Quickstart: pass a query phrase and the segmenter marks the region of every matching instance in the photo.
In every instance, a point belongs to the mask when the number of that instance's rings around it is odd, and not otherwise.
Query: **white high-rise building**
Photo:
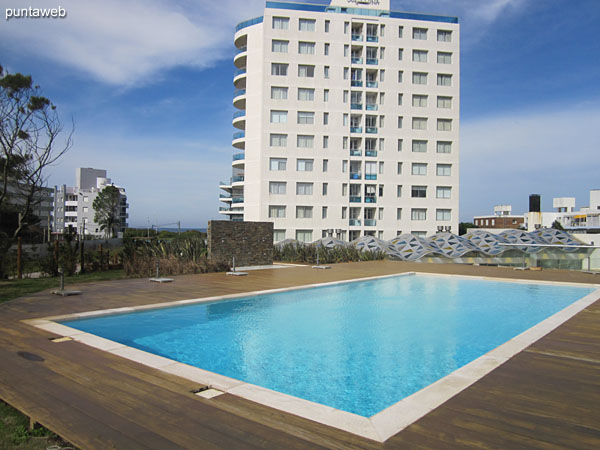
[[[442,231],[458,232],[459,178],[459,27],[457,18],[451,17],[390,11],[389,0],[332,0],[329,6],[267,1],[263,16],[238,24],[234,39],[236,48],[233,104],[239,111],[234,114],[233,126],[240,130],[234,134],[232,146],[241,151],[233,156],[233,173],[230,181],[221,183],[221,200],[227,204],[219,210],[233,220],[274,221],[275,241],[291,238],[309,242],[328,236],[348,241],[366,235],[388,240],[402,233],[411,233],[422,236]]]

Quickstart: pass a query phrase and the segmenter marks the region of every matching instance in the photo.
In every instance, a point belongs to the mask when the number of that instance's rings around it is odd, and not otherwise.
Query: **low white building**
[[[98,194],[107,186],[113,186],[118,188],[120,193],[120,203],[118,209],[117,231],[120,238],[124,230],[128,226],[127,221],[128,215],[127,210],[128,206],[125,188],[114,185],[107,176],[107,171],[102,169],[84,168],[77,168],[76,173],[76,186],[64,186],[54,188],[53,228],[55,232],[63,234],[70,226],[77,233],[102,238],[105,234],[94,220],[95,214],[93,203]]]

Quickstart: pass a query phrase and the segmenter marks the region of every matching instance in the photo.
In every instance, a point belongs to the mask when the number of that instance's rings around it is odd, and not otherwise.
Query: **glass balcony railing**
[[[350,175],[350,179],[359,180],[361,179],[361,173],[359,172],[352,173],[351,171]]]
[[[366,83],[366,87],[369,88],[377,88],[378,86],[378,82],[376,81],[367,81]]]
[[[362,110],[362,104],[360,103],[351,103],[351,109],[356,110]]]
[[[219,197],[221,199],[230,199],[231,197],[231,195],[229,194],[220,194]],[[220,183],[223,184],[223,182]]]
[[[376,134],[377,132],[377,127],[366,127],[366,133],[371,134]]]
[[[376,197],[374,196],[365,196],[365,203],[376,203]]]
[[[351,57],[351,63],[354,64],[361,64],[363,63],[363,59],[360,57]]]
[[[361,224],[361,220],[359,219],[349,219],[349,226],[360,226]]]
[[[234,78],[240,75],[245,74],[246,74],[246,69],[238,69],[234,71]]]
[[[233,183],[238,182],[243,182],[244,180],[244,176],[242,175],[238,176],[234,176],[231,178],[231,182]]]
[[[365,174],[365,180],[376,180],[377,178],[377,174]]]
[[[378,105],[376,104],[366,104],[366,110],[375,111],[379,110],[378,109]]]
[[[363,84],[362,80],[351,80],[351,86],[354,87],[362,87],[363,85]]]
[[[229,207],[219,207],[219,211],[229,211],[232,209]]]
[[[243,46],[241,47],[236,49],[236,54],[239,54],[247,51],[247,46]]]
[[[360,34],[352,34],[352,41],[363,41],[363,36]]]
[[[236,91],[235,89],[233,96],[234,98],[240,96],[247,94],[245,89],[237,89]]]
[[[360,203],[361,201],[361,197],[359,196],[350,196],[349,199],[350,202],[353,203]]]
[[[374,35],[367,35],[366,37],[366,41],[369,42],[378,42],[378,36]]]
[[[359,149],[351,149],[350,152],[350,156],[362,156],[362,151]]]
[[[233,155],[233,161],[245,160],[245,154],[243,153],[238,153]]]
[[[237,132],[233,134],[233,140],[240,139],[245,137],[245,132],[243,131],[239,132]]]
[[[242,111],[238,111],[233,114],[233,118],[235,119],[236,118],[243,117],[247,114],[246,113],[243,109]]]
[[[366,64],[369,65],[377,65],[378,63],[378,59],[374,58],[367,58],[366,60]]]
[[[366,150],[365,152],[365,156],[370,157],[376,157],[377,155],[377,151],[375,150]]]
[[[367,226],[376,226],[376,220],[374,219],[365,219],[364,221],[364,225]]]
[[[362,133],[362,127],[352,127],[351,125],[350,129],[351,133]]]
[[[241,22],[236,26],[236,32],[246,27],[248,27],[258,23],[262,23],[263,21],[263,16],[259,16],[261,17],[258,17]]]
[[[243,197],[233,197],[232,199],[232,203],[237,204],[245,202]]]

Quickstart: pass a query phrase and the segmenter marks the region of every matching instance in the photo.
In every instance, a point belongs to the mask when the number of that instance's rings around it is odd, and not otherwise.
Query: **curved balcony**
[[[233,102],[233,106],[239,109],[245,109],[246,105],[246,90],[242,89],[239,89],[234,91]]]
[[[232,146],[239,149],[245,149],[245,133],[246,132],[242,131],[241,132],[237,132],[233,134],[232,141]]]
[[[244,180],[244,175],[237,175],[239,176],[234,176],[231,178],[232,186],[240,185],[243,184]]]
[[[232,160],[232,166],[239,167],[243,167],[245,163],[245,154],[243,153],[236,153],[238,154],[234,154]]]
[[[236,25],[236,33],[245,28],[263,22],[263,16],[261,16],[241,22]]]
[[[248,47],[244,46],[237,50],[237,54],[234,57],[234,64],[238,69],[242,69],[246,67],[247,57],[247,48]]]
[[[246,114],[245,110],[241,110],[234,113],[233,116],[232,125],[236,128],[243,130],[245,129],[245,126]]]
[[[246,69],[237,69],[234,73],[233,83],[236,89],[245,89],[246,87]]]

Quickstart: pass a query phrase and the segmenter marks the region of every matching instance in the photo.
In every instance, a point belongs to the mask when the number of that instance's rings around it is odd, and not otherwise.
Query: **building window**
[[[313,183],[303,183],[299,182],[297,183],[296,184],[296,194],[299,195],[313,195]]]
[[[89,211],[89,208],[85,206],[83,208],[83,212],[85,213]]]
[[[383,60],[384,58],[385,53],[385,49],[384,47],[380,47],[379,52],[380,53],[379,58]]]
[[[437,85],[440,86],[451,86],[452,75],[448,74],[437,74]]]
[[[401,220],[402,216],[402,208],[397,208],[397,212],[396,217],[397,220]]]
[[[269,185],[269,193],[272,194],[281,195],[286,194],[286,182],[270,182]]]
[[[436,198],[441,199],[450,199],[451,197],[451,187],[443,186],[438,186],[436,189]]]
[[[296,218],[312,218],[313,216],[313,207],[311,206],[297,206],[296,209]]]
[[[83,200],[84,202],[88,202],[89,201],[89,197],[87,196],[83,196]]]
[[[349,53],[349,45],[345,44],[347,45],[344,45],[343,50],[343,55],[344,57],[348,57]]]
[[[288,97],[288,88],[286,87],[271,87],[271,99],[278,100],[286,100]]]
[[[452,142],[446,141],[438,141],[437,144],[437,153],[447,153],[447,154],[451,153],[451,148]]]
[[[412,143],[412,152],[421,152],[423,153],[427,151],[427,141],[425,140],[413,140]]]
[[[288,51],[288,41],[280,40],[273,40],[272,43],[272,52],[277,53],[287,53]]]
[[[415,117],[413,117],[412,124],[412,128],[415,130],[426,130],[427,128],[427,118]]]
[[[412,106],[415,107],[427,107],[428,96],[426,95],[416,95],[416,94],[412,96]]]
[[[288,64],[276,63],[272,63],[271,75],[276,76],[287,76],[288,66]]]
[[[326,33],[330,31],[330,20],[325,20],[324,30]]]
[[[451,219],[451,210],[449,209],[437,209],[436,212],[436,220],[439,221],[450,221]]]
[[[328,112],[324,112],[323,115],[323,125],[328,125],[329,112],[328,114]]]
[[[437,176],[451,176],[451,164],[437,164],[437,168],[436,170]]]
[[[398,38],[403,38],[403,26],[399,26],[398,29]]]
[[[323,161],[323,172],[327,172],[328,170],[328,161],[329,160],[325,159]]]
[[[402,185],[397,185],[397,197],[400,198],[401,198],[402,194]]]
[[[418,85],[426,85],[427,83],[427,73],[419,72],[413,72],[412,76],[413,80],[413,84]]]
[[[412,166],[412,175],[427,175],[427,164],[425,163],[413,163]]]
[[[381,176],[384,172],[384,162],[379,162],[378,167],[378,172]]]
[[[398,139],[397,142],[397,151],[400,152],[402,151],[403,143],[403,139]]]
[[[451,131],[452,129],[452,120],[450,119],[437,119],[437,130],[440,131]]]
[[[329,91],[328,89],[324,89],[323,96],[323,100],[324,102],[328,102],[329,100]]]
[[[270,146],[273,147],[286,147],[287,145],[287,135],[285,134],[271,134],[270,137]]]
[[[327,206],[323,206],[322,209],[322,219],[327,219],[328,211],[328,210]]]
[[[269,208],[269,218],[285,218],[286,216],[286,207],[284,206],[270,205]]]
[[[315,51],[315,43],[313,42],[299,42],[298,47],[298,53],[301,54],[310,55],[314,55]]]
[[[315,31],[315,26],[316,20],[314,19],[301,19],[303,18],[299,19],[299,31]]]
[[[401,61],[403,60],[403,48],[399,48],[398,51],[398,60]]]
[[[314,144],[314,136],[310,135],[298,135],[297,138],[297,147],[300,148],[313,148]]]
[[[418,40],[427,40],[427,31],[429,31],[425,28],[418,28],[414,27],[413,30],[413,39]]]
[[[398,106],[402,106],[403,102],[403,95],[404,94],[400,93],[398,95]]]
[[[315,66],[313,65],[298,65],[298,76],[301,77],[313,78],[314,76],[314,72]]]
[[[402,174],[402,162],[397,162],[397,174],[400,175]]]
[[[312,230],[296,230],[296,240],[300,242],[304,242],[308,243],[312,242]]]
[[[349,78],[349,68],[347,67],[346,66],[343,70],[343,79],[346,80]]]
[[[445,52],[438,52],[437,55],[437,62],[441,64],[451,64],[452,54],[453,53]]]
[[[413,50],[413,62],[422,62],[426,63],[428,59],[428,51],[424,50]]]
[[[287,123],[287,111],[271,110],[270,115],[270,122],[273,123]]]
[[[285,230],[273,230],[273,232],[274,242],[278,242],[284,240],[285,238]]]
[[[437,96],[437,107],[439,108],[450,109],[452,106],[452,97],[441,96]]]
[[[313,171],[313,160],[311,159],[297,159],[297,171]]]
[[[402,83],[403,81],[403,71],[399,70],[401,71],[398,71],[398,83]]]
[[[283,30],[287,30],[289,25],[289,18],[285,17],[273,17],[272,24],[272,28],[275,29]]]
[[[284,171],[286,170],[286,166],[287,160],[284,158],[270,158],[270,170],[273,171]]]
[[[384,151],[385,143],[385,142],[384,138],[379,138],[379,142],[378,149],[380,151]]]
[[[324,66],[324,77],[325,79],[329,79],[329,68],[330,70],[329,66]]]
[[[301,101],[313,101],[314,99],[314,95],[315,89],[309,88],[298,88],[298,100]]]
[[[411,220],[416,221],[425,221],[426,219],[426,211],[428,210],[421,208],[414,208],[412,209],[411,210]]]
[[[297,116],[297,123],[300,124],[314,124],[314,112],[310,112],[298,111]]]
[[[426,194],[427,188],[426,186],[417,186],[413,185],[411,189],[411,197],[414,198],[426,198]]]
[[[402,128],[403,120],[403,116],[398,116],[397,121],[397,125],[400,130]]]
[[[453,31],[447,30],[438,30],[437,33],[437,40],[440,42],[451,42],[452,32]]]
[[[328,56],[329,54],[330,44],[328,43],[324,43],[324,56]]]
[[[323,196],[327,196],[328,194],[328,183],[323,183],[322,186],[322,194]]]
[[[329,137],[327,136],[323,136],[323,149],[327,149],[328,147]]]

